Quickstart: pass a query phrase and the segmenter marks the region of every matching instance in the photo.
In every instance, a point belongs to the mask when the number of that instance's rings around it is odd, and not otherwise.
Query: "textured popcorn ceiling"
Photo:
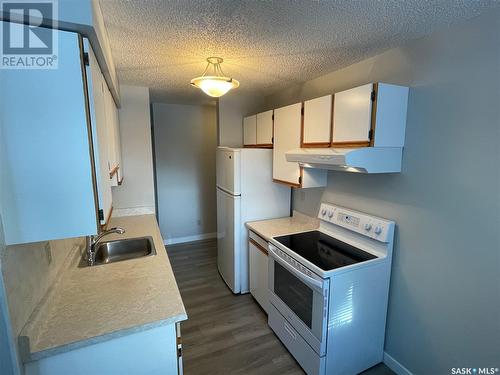
[[[168,1],[140,0],[100,0],[120,83],[125,84],[147,86],[151,88],[152,101],[199,103],[207,102],[207,96],[189,85],[189,81],[203,72],[208,55],[224,57],[223,69],[225,74],[240,80],[240,91],[268,94],[290,85],[312,79],[399,45],[410,39],[418,38],[458,20],[476,16],[496,2],[485,0],[387,0],[277,1],[234,1],[220,0],[212,1],[190,0]]]

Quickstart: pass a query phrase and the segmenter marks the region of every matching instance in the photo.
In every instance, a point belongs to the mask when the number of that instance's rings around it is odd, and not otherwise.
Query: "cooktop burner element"
[[[359,249],[325,234],[319,231],[311,231],[276,237],[275,240],[326,272],[327,271],[376,258],[376,256]]]

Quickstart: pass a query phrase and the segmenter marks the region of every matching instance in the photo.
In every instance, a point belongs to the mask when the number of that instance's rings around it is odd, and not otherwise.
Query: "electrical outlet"
[[[47,260],[47,261],[49,265],[52,261],[51,249],[50,244],[49,242],[46,242],[44,247],[45,253]]]

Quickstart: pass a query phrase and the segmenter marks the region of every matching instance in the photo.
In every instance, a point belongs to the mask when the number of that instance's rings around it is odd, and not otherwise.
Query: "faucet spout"
[[[93,266],[95,262],[96,248],[102,238],[110,234],[116,233],[119,234],[125,234],[125,229],[118,227],[113,227],[94,236],[86,236],[86,258],[88,266]]]

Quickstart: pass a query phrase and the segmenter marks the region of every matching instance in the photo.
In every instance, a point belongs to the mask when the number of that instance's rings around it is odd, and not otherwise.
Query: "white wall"
[[[235,90],[218,99],[217,109],[218,127],[218,145],[232,147],[243,147],[243,137],[242,124],[244,116],[255,114],[257,109],[263,105],[262,96],[248,95]]]
[[[119,111],[121,149],[123,173],[124,179],[122,185],[113,188],[113,215],[116,216],[141,213],[155,213],[155,203],[153,169],[149,92],[147,87],[122,86],[121,91],[121,107]]]
[[[187,242],[199,239],[215,237],[216,227],[215,157],[215,152],[217,145],[216,110],[215,106],[201,106],[170,104],[158,104],[154,103],[153,110],[156,176],[157,180],[158,212],[160,230],[164,239],[169,243]]]
[[[316,216],[320,201],[326,201],[395,220],[397,224],[386,335],[386,352],[414,374],[450,374],[452,367],[499,367],[500,318],[500,133],[500,44],[498,40],[500,25],[500,12],[496,10],[485,16],[468,21],[340,70],[281,92],[265,99],[271,108],[334,92],[368,82],[379,81],[410,86],[405,147],[402,173],[391,175],[367,175],[329,171],[327,189],[295,190],[294,209]]]

